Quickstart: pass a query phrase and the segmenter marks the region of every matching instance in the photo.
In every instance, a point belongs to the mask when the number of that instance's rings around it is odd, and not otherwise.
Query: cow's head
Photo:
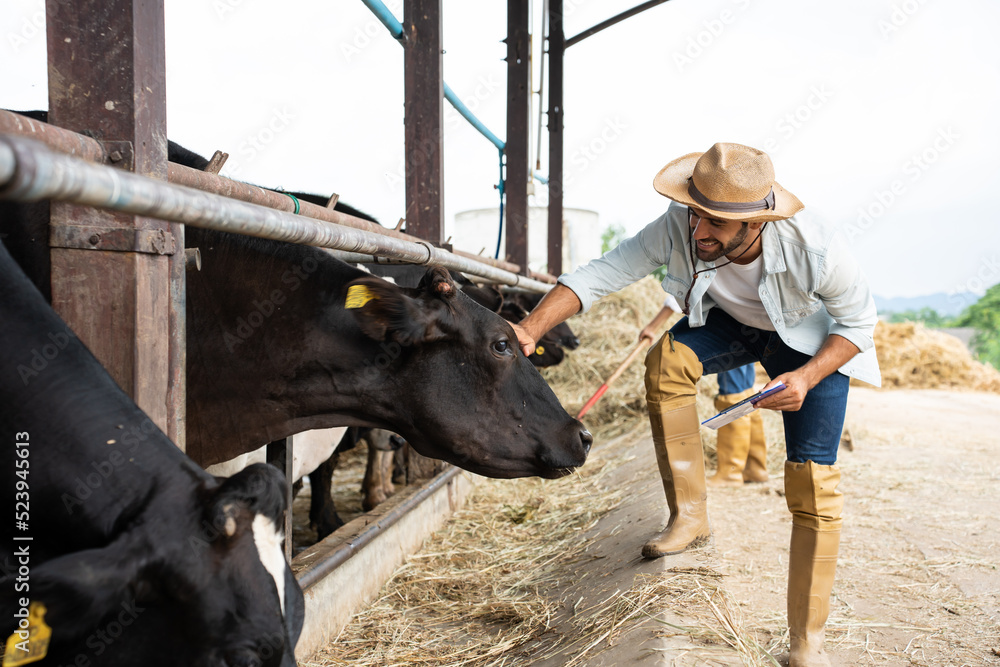
[[[405,289],[371,276],[349,282],[344,291],[345,306],[369,341],[364,347],[373,358],[366,361],[374,406],[380,390],[394,397],[382,425],[400,434],[423,455],[446,460],[468,470],[491,477],[514,477],[534,475],[556,478],[583,464],[593,439],[581,424],[564,410],[544,380],[521,353],[514,333],[507,320],[480,306],[458,290],[445,269],[431,268],[416,289]]]
[[[197,479],[191,494],[168,491],[151,500],[139,515],[120,519],[129,522],[107,547],[69,553],[32,568],[31,599],[46,606],[45,623],[52,628],[51,661],[71,665],[79,654],[89,656],[90,664],[187,665],[209,667],[294,666],[294,647],[302,627],[304,612],[303,595],[285,560],[279,528],[285,505],[285,481],[275,467],[257,463],[220,483],[191,465],[182,475]]]

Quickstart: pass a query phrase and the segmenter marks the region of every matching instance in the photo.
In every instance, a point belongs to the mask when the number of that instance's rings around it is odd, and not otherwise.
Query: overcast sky
[[[664,211],[669,202],[651,188],[654,174],[673,158],[728,140],[760,147],[772,154],[778,180],[808,206],[845,229],[877,295],[902,296],[982,290],[1000,281],[1000,232],[991,201],[1000,172],[998,129],[1000,114],[1000,4],[986,0],[843,0],[834,3],[797,0],[672,0],[571,47],[567,52],[565,94],[566,206],[598,211],[602,228],[616,223],[633,233]],[[167,98],[169,138],[207,156],[218,148],[232,155],[224,174],[265,186],[330,193],[392,225],[403,214],[403,51],[360,1],[167,0]],[[505,138],[505,57],[506,2],[444,0],[445,80],[498,137]],[[47,107],[43,0],[6,0],[0,14],[0,106],[15,109]],[[447,222],[462,210],[497,206],[498,150],[446,106],[445,198]],[[639,0],[565,0],[567,37],[636,4]],[[493,247],[496,228],[483,229],[483,245]],[[532,202],[544,206],[547,191],[539,184]],[[387,5],[402,19],[402,0],[391,0]],[[541,174],[548,174],[544,144]]]

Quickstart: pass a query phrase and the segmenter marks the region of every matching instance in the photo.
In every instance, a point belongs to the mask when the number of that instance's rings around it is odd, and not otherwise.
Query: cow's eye
[[[509,341],[503,339],[497,341],[492,344],[492,348],[495,353],[502,356],[509,356],[512,354],[510,345]]]

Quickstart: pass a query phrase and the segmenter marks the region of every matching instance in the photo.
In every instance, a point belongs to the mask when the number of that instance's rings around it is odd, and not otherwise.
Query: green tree
[[[616,224],[612,224],[605,229],[601,236],[602,245],[601,246],[601,253],[604,254],[618,246],[625,238],[625,230],[623,226]]]
[[[909,322],[923,322],[927,327],[940,328],[954,326],[954,318],[944,316],[940,315],[937,311],[929,307],[924,307],[918,310],[910,310],[890,313],[889,320],[892,323]]]
[[[994,367],[1000,369],[1000,282],[987,290],[983,297],[964,311],[955,322],[955,326],[973,327],[977,332],[972,340],[972,346],[981,361],[988,363]]]

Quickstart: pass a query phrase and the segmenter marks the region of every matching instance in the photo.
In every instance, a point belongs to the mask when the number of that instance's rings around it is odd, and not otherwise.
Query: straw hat
[[[658,192],[675,201],[704,210],[711,217],[725,220],[744,221],[774,221],[788,218],[804,208],[799,199],[775,182],[773,165],[768,155],[760,150],[734,143],[716,143],[706,152],[685,155],[667,164],[655,177],[653,185]]]

